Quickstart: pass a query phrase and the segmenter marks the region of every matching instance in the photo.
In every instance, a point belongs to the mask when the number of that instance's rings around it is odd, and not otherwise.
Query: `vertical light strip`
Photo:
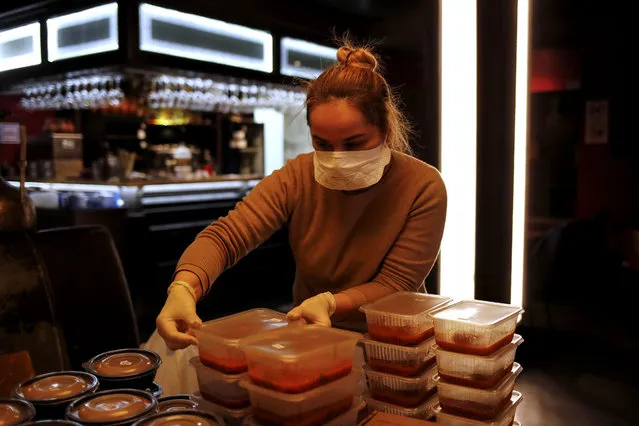
[[[254,110],[254,122],[263,124],[264,128],[264,142],[263,146],[264,166],[264,176],[268,176],[274,171],[284,166],[284,114],[272,108],[258,108]]]
[[[511,304],[522,306],[523,302],[525,255],[525,233],[527,189],[527,150],[528,126],[529,62],[529,48],[530,0],[518,0],[517,9],[516,57],[515,113],[514,136],[514,156],[513,197],[512,238],[511,280]]]
[[[440,275],[440,293],[457,299],[474,298],[475,280],[476,159],[477,152],[477,0],[440,0],[440,48],[441,80],[440,107],[441,119],[440,166],[448,193],[448,209],[446,225],[441,248]]]

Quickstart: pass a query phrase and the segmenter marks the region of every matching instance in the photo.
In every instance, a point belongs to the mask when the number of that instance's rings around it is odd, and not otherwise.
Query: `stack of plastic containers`
[[[433,348],[435,342],[433,322],[428,314],[445,306],[452,300],[446,297],[418,293],[398,292],[360,308],[366,314],[369,336],[362,340],[367,364],[364,368],[370,392],[364,398],[370,409],[398,415],[423,419],[431,419],[438,401],[434,379],[437,373],[436,359]]]
[[[454,426],[507,426],[513,423],[517,406],[522,401],[522,395],[514,389],[515,382],[522,370],[521,366],[514,361],[517,348],[523,341],[521,336],[514,334],[518,319],[523,310],[516,306],[480,301],[461,301],[431,314],[434,324],[436,343],[435,349],[439,374],[436,379],[440,405],[436,410],[437,422]]]
[[[247,376],[248,366],[245,356],[239,345],[240,339],[263,334],[286,328],[289,324],[283,314],[267,309],[255,309],[205,323],[202,328],[194,332],[199,344],[199,358],[194,358],[190,361],[196,370],[200,392],[193,396],[202,410],[215,413],[224,417],[229,425],[241,425],[245,417],[250,414],[250,403],[248,391],[240,386],[240,381]],[[297,324],[291,324],[292,328]]]
[[[344,426],[356,424],[357,415],[362,406],[362,401],[356,397],[358,372],[353,371],[353,360],[356,344],[361,338],[361,334],[310,325],[302,327],[293,327],[258,336],[242,339],[241,346],[248,362],[248,376],[241,380],[240,385],[248,391],[253,412],[252,424],[268,426],[317,426],[326,424]]]

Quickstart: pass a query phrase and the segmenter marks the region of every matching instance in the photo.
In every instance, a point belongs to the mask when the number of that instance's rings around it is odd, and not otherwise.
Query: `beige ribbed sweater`
[[[283,226],[289,226],[289,237],[297,268],[293,292],[295,305],[321,292],[345,292],[357,307],[398,290],[418,291],[437,258],[445,222],[447,200],[445,186],[437,170],[424,162],[394,151],[381,182],[369,188],[354,193],[325,189],[314,180],[313,154],[303,154],[261,181],[227,216],[216,221],[201,232],[181,257],[176,272],[189,271],[198,276],[204,289],[208,289],[219,275]]]

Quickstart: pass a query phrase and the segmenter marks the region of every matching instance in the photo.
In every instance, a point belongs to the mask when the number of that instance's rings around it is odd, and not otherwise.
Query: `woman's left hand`
[[[334,296],[329,291],[315,296],[306,300],[300,305],[292,310],[287,314],[287,318],[292,321],[303,319],[309,323],[329,327],[331,326],[331,318],[336,310],[336,301]]]

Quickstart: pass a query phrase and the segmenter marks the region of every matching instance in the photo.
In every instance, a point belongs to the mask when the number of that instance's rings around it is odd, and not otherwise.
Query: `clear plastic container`
[[[443,296],[427,294],[406,292],[396,292],[373,303],[361,307],[360,309],[366,316],[370,337],[374,340],[404,346],[418,345],[433,335],[433,321],[427,314],[450,303],[451,299]]]
[[[523,369],[518,363],[514,363],[511,372],[499,383],[495,387],[488,389],[479,389],[447,383],[440,378],[436,378],[440,404],[446,412],[481,420],[491,419],[498,415],[509,403],[514,387],[517,378]]]
[[[348,411],[353,404],[356,391],[357,372],[353,372],[348,376],[316,389],[301,394],[286,394],[263,388],[255,385],[248,380],[243,380],[240,384],[248,389],[254,416],[258,422],[269,425],[290,426],[311,426],[320,425]]]
[[[238,346],[240,339],[283,328],[289,324],[284,314],[267,309],[254,309],[240,313],[204,323],[201,329],[193,332],[199,343],[199,355],[203,364],[227,374],[239,374],[247,371],[247,366],[245,356]]]
[[[193,399],[198,403],[199,410],[204,412],[216,414],[224,418],[227,426],[242,426],[244,419],[252,413],[252,409],[250,407],[242,409],[230,409],[206,400],[199,392],[198,392],[193,395]]]
[[[491,355],[485,356],[462,354],[445,350],[437,346],[433,347],[437,357],[437,363],[439,375],[442,379],[449,383],[453,383],[478,388],[491,388],[501,381],[511,370],[514,362],[517,348],[525,340],[520,336],[515,334],[511,342]]]
[[[349,410],[341,415],[332,420],[328,421],[323,425],[327,426],[353,426],[357,425],[358,415],[366,406],[365,402],[360,398],[356,398],[355,401]],[[252,415],[245,419],[244,426],[263,426],[263,424],[258,422]]]
[[[511,342],[513,338],[519,315],[523,312],[522,308],[511,305],[474,300],[457,302],[430,315],[434,321],[435,334],[437,345],[446,350],[454,352],[481,355],[489,355]]]
[[[196,370],[200,394],[207,400],[232,409],[240,409],[248,407],[250,403],[248,392],[239,385],[240,380],[247,377],[247,373],[235,375],[227,375],[202,364],[198,357],[193,357],[190,362]]]
[[[436,394],[419,406],[415,408],[407,408],[394,405],[374,399],[371,394],[365,394],[363,397],[370,411],[378,411],[400,416],[426,420],[431,419],[435,413],[435,408],[439,402],[437,393]]]
[[[515,425],[514,420],[517,408],[523,398],[521,393],[517,391],[513,391],[508,404],[501,413],[491,420],[483,421],[476,420],[463,417],[448,413],[443,411],[442,407],[436,407],[435,412],[437,423],[442,423],[448,426],[506,426]]]
[[[372,396],[379,401],[386,402],[403,407],[412,408],[419,406],[431,397],[436,391],[436,384],[434,379],[437,374],[437,366],[433,365],[420,376],[415,378],[407,378],[399,376],[391,375],[375,371],[366,366],[364,368],[368,381],[370,391]]]
[[[369,339],[365,335],[365,339],[361,341],[365,351],[366,361],[373,370],[405,377],[412,377],[420,375],[424,370],[435,362],[435,353],[432,348],[435,343],[434,336],[418,346],[411,347],[405,346],[398,346]]]
[[[301,327],[292,327],[245,339],[240,343],[247,359],[249,376],[252,382],[262,387],[286,393],[303,393],[349,375],[352,369],[355,348],[362,335],[358,333],[311,325]]]

